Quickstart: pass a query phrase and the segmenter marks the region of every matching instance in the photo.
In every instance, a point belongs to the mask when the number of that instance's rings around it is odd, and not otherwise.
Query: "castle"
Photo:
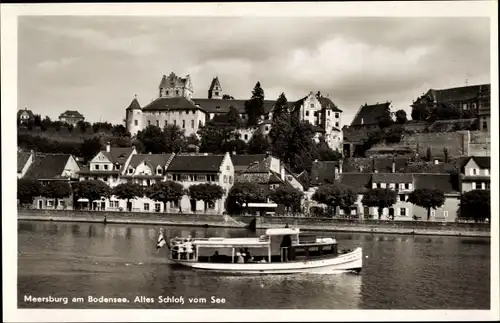
[[[208,98],[193,98],[194,91],[190,74],[183,78],[176,75],[172,72],[169,76],[163,75],[159,85],[158,98],[142,108],[138,101],[135,97],[126,110],[126,128],[134,136],[149,125],[153,125],[162,128],[169,124],[177,125],[184,131],[186,136],[196,134],[200,128],[217,115],[226,114],[232,106],[238,111],[243,121],[247,120],[245,109],[245,100],[232,99],[228,96],[223,95],[223,90],[218,77],[213,78],[208,90]],[[289,110],[298,114],[301,120],[310,122],[314,128],[316,141],[322,136],[331,149],[340,151],[342,146],[342,111],[334,104],[332,100],[317,93],[311,92],[306,96],[295,102],[289,102]],[[264,113],[261,117],[257,126],[240,129],[238,131],[242,140],[248,142],[257,131],[267,136],[270,130],[273,110],[276,101],[270,100],[264,100]]]

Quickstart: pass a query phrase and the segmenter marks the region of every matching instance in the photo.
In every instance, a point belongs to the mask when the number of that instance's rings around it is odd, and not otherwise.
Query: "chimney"
[[[106,145],[106,152],[110,152],[111,148],[110,142],[107,142]]]
[[[392,159],[392,173],[395,173],[396,171],[396,164],[394,159]]]

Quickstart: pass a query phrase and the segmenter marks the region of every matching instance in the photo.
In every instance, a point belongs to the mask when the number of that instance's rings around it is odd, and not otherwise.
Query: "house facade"
[[[186,136],[197,133],[200,128],[217,115],[226,114],[231,107],[236,109],[244,122],[248,120],[245,110],[245,100],[231,99],[226,99],[219,78],[215,77],[210,84],[208,92],[208,98],[194,98],[192,81],[189,75],[183,78],[171,73],[168,77],[164,75],[160,81],[158,98],[142,108],[138,101],[135,97],[126,110],[126,128],[133,136],[148,126],[153,125],[162,128],[168,124],[176,125],[185,131]],[[332,149],[341,149],[342,141],[342,111],[329,98],[311,92],[308,96],[296,102],[288,102],[289,112],[299,113],[301,120],[307,120],[318,127],[317,137],[324,136],[327,143]],[[276,101],[264,100],[264,113],[256,126],[239,130],[241,139],[248,143],[257,131],[267,136],[271,128],[272,112]]]
[[[491,158],[484,156],[472,156],[464,158],[461,164],[460,171],[460,190],[462,193],[473,190],[478,189],[490,189],[491,171]]]
[[[27,168],[22,176],[17,178],[27,178],[40,181],[43,186],[50,182],[57,181],[63,181],[69,184],[75,181],[78,181],[78,175],[80,168],[73,155],[63,154],[49,154],[33,153],[26,161],[25,167]],[[52,198],[42,197],[36,197],[33,202],[33,207],[40,209],[73,209],[73,196],[71,195],[65,198],[56,200]]]
[[[20,110],[17,112],[17,116],[18,124],[27,124],[34,121],[35,118],[33,113],[32,111],[25,108],[24,110]]]
[[[83,122],[85,119],[83,115],[77,111],[73,110],[66,110],[66,111],[61,114],[60,113],[59,120],[61,122],[75,126],[81,121]]]

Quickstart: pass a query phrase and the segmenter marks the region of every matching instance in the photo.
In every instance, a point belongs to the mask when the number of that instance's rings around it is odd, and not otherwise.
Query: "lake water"
[[[365,257],[363,270],[359,275],[353,274],[319,275],[235,276],[193,271],[172,266],[166,258],[166,247],[157,253],[155,246],[160,226],[125,225],[85,223],[18,222],[18,307],[23,308],[171,308],[295,309],[490,309],[490,240],[484,238],[392,235],[351,233],[322,233],[337,238],[340,248],[352,248],[362,246]],[[246,236],[252,234],[245,230],[235,229],[208,228],[165,227],[167,236],[189,235],[200,237],[213,236]],[[129,303],[89,303],[88,296],[128,298]],[[68,298],[68,304],[24,301],[29,297],[43,297]],[[85,302],[73,302],[72,297],[81,297]],[[137,296],[142,297],[142,302],[133,303]]]

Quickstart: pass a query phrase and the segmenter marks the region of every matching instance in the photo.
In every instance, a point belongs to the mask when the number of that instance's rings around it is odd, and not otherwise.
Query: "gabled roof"
[[[265,159],[266,158],[266,154],[244,155],[233,155],[235,154],[231,155],[231,159],[234,167],[235,173],[238,173],[248,168],[251,163],[255,162],[259,162]]]
[[[348,187],[353,190],[357,193],[363,193],[370,189],[370,183],[372,178],[372,174],[368,173],[341,173],[339,179],[339,183]]]
[[[196,110],[200,108],[195,105],[194,102],[184,97],[174,97],[170,98],[159,98],[150,103],[141,109],[144,111],[157,111],[178,110]],[[223,100],[218,100],[221,101]]]
[[[32,163],[26,173],[25,178],[40,179],[53,179],[62,178],[62,174],[67,163],[71,155],[67,154],[34,154]]]
[[[137,154],[133,155],[129,164],[131,167],[135,168],[140,164],[144,162],[145,162],[150,165],[153,169],[154,170],[159,166],[163,168],[163,167],[167,166],[168,163],[172,156],[172,154]]]
[[[170,164],[167,170],[169,172],[217,172],[219,171],[225,155],[205,155],[191,154],[189,155],[175,155]]]
[[[31,155],[31,153],[24,152],[20,151],[18,151],[17,154],[17,171],[18,173],[22,172],[22,171],[25,166]]]
[[[340,170],[340,165],[339,161],[315,161],[311,168],[311,179],[310,183],[312,186],[316,186],[328,183],[333,183],[335,176],[335,170],[336,166]]]
[[[372,182],[377,183],[408,183],[413,182],[413,175],[410,173],[374,173],[372,176]]]
[[[247,100],[230,99],[230,100],[213,99],[203,98],[193,98],[192,101],[197,105],[199,105],[202,109],[208,113],[227,113],[232,105],[240,114],[245,114],[245,103]],[[264,114],[269,113],[273,108],[276,101],[264,100]],[[289,106],[291,107],[292,103],[288,102]]]
[[[270,175],[268,182],[270,184],[278,184],[285,183],[280,177],[278,174],[272,171],[271,170]]]
[[[445,103],[457,101],[464,101],[474,99],[478,97],[480,93],[486,93],[490,91],[490,84],[483,84],[479,85],[476,85],[460,87],[451,88],[443,89],[430,89],[427,94],[430,98],[438,103]]]
[[[339,109],[330,98],[321,96],[317,98],[320,102],[321,106],[326,109],[330,109],[334,112],[341,112],[343,111]]]
[[[267,156],[269,157],[266,157],[262,160],[253,162],[247,169],[243,170],[243,173],[269,173],[270,171],[271,164],[272,160],[272,156]]]
[[[459,193],[458,182],[458,177],[450,174],[428,174],[414,173],[413,176],[415,181],[414,182],[415,189],[437,189],[441,191],[446,194],[455,194]]]
[[[470,160],[473,159],[478,166],[483,169],[490,169],[491,167],[491,157],[487,156],[470,156],[466,157],[462,157],[459,161],[460,169],[463,170],[463,169]]]
[[[214,77],[209,88],[210,91],[213,90],[217,85],[220,89],[221,87],[220,82],[218,78],[219,77],[215,77],[215,79]]]
[[[113,164],[118,163],[122,166],[126,161],[135,148],[133,147],[111,147],[110,152],[104,151],[106,150],[100,152],[107,157],[109,161],[113,163]]]
[[[83,118],[83,115],[78,112],[79,111],[73,110],[67,110],[61,114],[60,117],[76,117]]]
[[[134,98],[131,102],[129,106],[128,106],[126,110],[136,110],[136,109],[140,110],[141,108],[139,103],[137,99],[138,98]]]
[[[303,186],[305,190],[309,185],[310,179],[310,178],[307,172],[304,169],[304,171],[297,175],[296,174],[296,178]]]
[[[352,122],[351,121],[351,126],[370,125],[378,123],[380,117],[382,117],[385,115],[386,111],[390,109],[390,102],[383,103],[379,103],[371,105],[367,105],[365,102],[365,105],[361,106]]]
[[[34,115],[32,111],[27,109],[26,107],[24,110],[18,110],[17,115],[18,119],[23,112],[29,113],[28,114],[30,119],[34,118]]]

